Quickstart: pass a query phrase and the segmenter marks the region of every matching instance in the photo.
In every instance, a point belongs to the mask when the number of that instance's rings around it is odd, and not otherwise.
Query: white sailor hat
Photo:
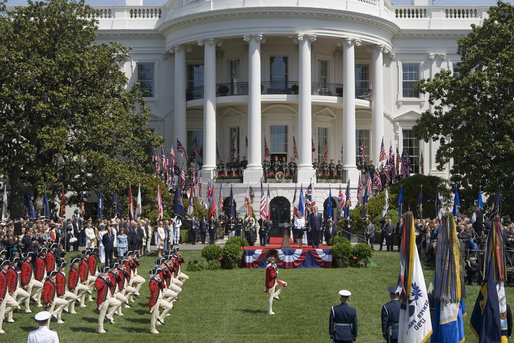
[[[47,311],[42,311],[38,313],[34,316],[35,320],[39,322],[43,322],[49,320],[51,316],[51,313]]]
[[[338,293],[339,295],[343,297],[347,297],[351,296],[351,292],[347,290],[340,290]]]

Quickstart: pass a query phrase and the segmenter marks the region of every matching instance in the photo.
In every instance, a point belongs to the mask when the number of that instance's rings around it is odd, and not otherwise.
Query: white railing
[[[396,19],[420,19],[424,18],[435,19],[473,19],[486,17],[489,7],[447,7],[431,6],[427,7],[417,6],[393,6]]]
[[[162,12],[161,8],[146,8],[142,7],[144,8],[131,8],[129,14],[130,12],[130,18],[160,18],[162,13]]]
[[[87,17],[91,18],[92,17],[98,19],[118,19],[122,18],[124,19],[128,18],[135,19],[144,19],[151,18],[156,19],[161,18],[162,12],[162,8],[158,7],[145,7],[114,7],[110,8],[106,7],[94,7],[92,14]]]

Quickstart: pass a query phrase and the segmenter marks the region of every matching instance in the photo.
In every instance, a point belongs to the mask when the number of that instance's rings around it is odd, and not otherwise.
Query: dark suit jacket
[[[317,213],[314,213],[310,214],[309,222],[311,230],[318,231],[319,231],[322,229],[323,225],[322,220],[322,216],[321,214],[316,212]]]
[[[102,242],[104,246],[105,250],[105,251],[109,252],[114,250],[114,234],[110,233],[105,233],[102,238]]]

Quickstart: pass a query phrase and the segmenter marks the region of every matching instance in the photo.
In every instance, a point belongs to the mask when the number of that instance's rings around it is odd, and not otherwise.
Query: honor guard
[[[337,306],[332,306],[329,318],[329,334],[335,343],[352,343],[357,338],[358,328],[356,310],[350,306],[348,304],[351,292],[347,290],[342,290],[337,293],[340,295],[341,304]]]
[[[32,251],[27,254],[26,260],[22,263],[21,268],[20,282],[23,289],[26,290],[29,295],[32,294],[32,289],[36,288],[37,290],[35,294],[41,294],[43,285],[41,281],[35,280],[34,273],[33,260],[36,254]],[[25,301],[25,313],[31,313],[30,306],[30,295]]]
[[[44,308],[48,310],[56,319],[57,317],[57,323],[60,324],[64,323],[61,317],[62,312],[69,303],[63,299],[56,296],[57,294],[56,277],[59,271],[52,271],[47,277],[44,283],[43,290],[43,300]]]
[[[81,299],[80,307],[87,307],[82,301],[88,291],[89,293],[89,288],[85,285],[80,282],[80,273],[78,269],[79,268],[80,258],[74,258],[71,262],[68,278],[68,287],[69,291],[73,293],[77,298],[77,299]],[[70,303],[70,313],[75,313],[75,301]]]
[[[396,286],[392,286],[387,289],[390,295],[391,301],[387,303],[382,306],[381,314],[382,330],[382,334],[384,338],[387,343],[397,343],[398,341],[399,320],[400,310],[400,304],[399,300]]]
[[[56,292],[58,297],[67,301],[68,303],[66,309],[78,299],[76,295],[69,290],[66,289],[66,276],[64,272],[65,267],[67,262],[63,261],[58,264],[58,272],[56,276]],[[77,313],[74,311],[70,311],[70,313]]]
[[[272,309],[273,299],[280,300],[279,295],[283,288],[287,286],[287,282],[281,281],[283,280],[278,280],[278,266],[276,263],[276,256],[269,256],[268,259],[266,269],[265,292],[269,293],[268,302],[268,314],[271,315],[275,314]]]
[[[104,267],[97,279],[95,283],[95,288],[98,294],[97,299],[97,307],[99,311],[98,326],[98,333],[106,333],[103,325],[105,317],[111,324],[114,323],[113,315],[121,304],[118,300],[112,297],[110,286],[115,281],[110,278],[108,274],[110,270],[108,267]]]
[[[55,252],[57,248],[57,243],[52,243],[48,252],[46,253],[45,258],[45,262],[46,270],[47,274],[56,269],[56,254]]]
[[[29,299],[29,295],[24,289],[20,287],[20,280],[19,273],[18,264],[21,263],[21,259],[13,257],[10,262],[10,266],[7,271],[8,287],[8,291],[11,296],[18,304],[25,303],[26,300]],[[13,317],[13,311],[8,313],[8,322],[14,322]],[[19,310],[19,304],[18,307]]]
[[[39,255],[36,259],[35,263],[34,278],[38,281],[43,285],[46,274],[46,270],[45,257],[47,250],[47,248],[43,248],[39,251]],[[43,287],[35,292],[32,298],[38,307],[42,307],[41,300],[42,293]]]
[[[5,259],[6,260],[0,260],[0,269],[1,267],[0,276],[0,334],[6,333],[2,329],[2,325],[5,317],[5,313],[9,313],[18,307],[18,303],[11,297],[9,293],[8,286],[7,271],[9,267],[9,260]]]

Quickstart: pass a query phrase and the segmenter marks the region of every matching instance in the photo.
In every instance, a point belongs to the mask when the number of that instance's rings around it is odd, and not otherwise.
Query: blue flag
[[[328,202],[327,215],[327,219],[332,219],[332,199],[331,190],[329,187],[329,197]]]
[[[180,216],[183,218],[185,218],[185,210],[183,206],[182,199],[179,188],[180,187],[176,187],[174,197],[174,211],[175,215]]]
[[[98,195],[97,215],[99,219],[103,219],[102,215],[103,203],[103,196],[101,190]]]
[[[496,289],[495,270],[492,258],[488,258],[488,262],[486,272],[486,278],[485,282],[482,286],[476,300],[474,308],[471,316],[470,323],[471,328],[474,333],[479,339],[478,343],[496,343],[501,341],[501,335],[500,318],[498,294]]]
[[[298,205],[297,212],[304,214],[304,201],[303,190],[303,186],[301,186],[299,197],[299,203]]]
[[[229,202],[230,200],[230,215],[233,217],[235,217],[235,210],[233,200],[233,193],[232,184],[231,186],[230,193],[230,197]]]
[[[402,216],[402,211],[403,195],[403,185],[401,185],[401,189],[400,190],[398,203],[399,217],[400,219]]]
[[[363,203],[362,218],[365,218],[367,214],[368,192],[368,187],[365,187],[364,197],[363,199]]]
[[[48,200],[47,193],[45,192],[43,196],[43,213],[46,218],[50,218],[50,212]]]
[[[483,210],[484,207],[483,202],[481,188],[480,186],[479,191],[477,204],[477,208],[478,207]]]
[[[36,218],[36,214],[31,202],[31,195],[28,190],[27,192],[26,190],[25,197],[25,205],[27,208],[27,212],[28,216],[32,219],[34,219]]]
[[[349,218],[350,214],[349,213],[351,205],[350,192],[350,179],[348,179],[346,191],[346,196],[344,210],[344,218]]]
[[[455,195],[453,209],[452,213],[454,217],[458,217],[459,216],[459,212],[460,206],[461,206],[458,192],[458,188],[456,186]]]

